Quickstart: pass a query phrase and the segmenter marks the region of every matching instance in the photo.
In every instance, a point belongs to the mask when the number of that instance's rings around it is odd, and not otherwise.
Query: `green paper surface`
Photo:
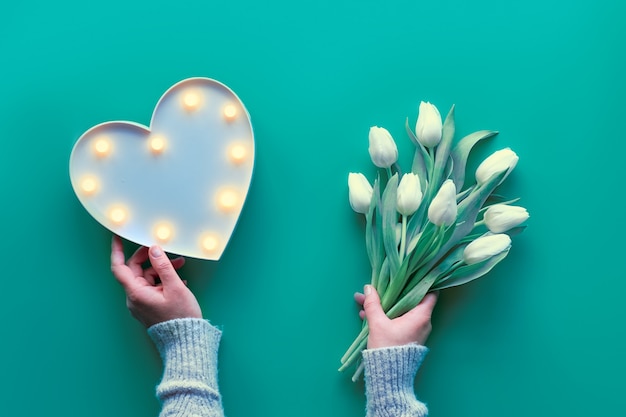
[[[369,126],[385,126],[397,140],[404,169],[411,167],[413,146],[405,131],[405,119],[413,128],[420,100],[433,102],[444,115],[454,103],[457,139],[478,130],[496,130],[500,134],[477,145],[468,163],[468,182],[481,159],[500,148],[511,147],[521,159],[499,191],[530,211],[527,229],[515,238],[509,256],[482,279],[443,292],[434,315],[429,354],[416,379],[417,394],[437,417],[540,416],[619,416],[623,414],[626,328],[626,273],[618,264],[625,230],[619,196],[625,174],[623,128],[626,91],[626,4],[616,0],[496,2],[349,1],[183,2],[145,1],[47,2],[38,0],[0,5],[0,164],[2,183],[3,259],[0,415],[121,417],[156,416],[159,408],[153,391],[161,376],[161,362],[145,331],[127,312],[123,291],[109,272],[110,233],[89,216],[72,191],[68,170],[70,151],[81,133],[97,123],[124,119],[147,125],[159,96],[174,83],[194,75],[217,79],[232,88],[247,106],[255,130],[256,162],[251,188],[235,232],[220,262],[190,260],[181,273],[197,296],[207,318],[223,328],[219,377],[227,417],[364,416],[365,397],[362,382],[353,385],[350,372],[338,373],[339,359],[361,328],[352,294],[371,279],[364,237],[364,221],[348,204],[348,172],[376,173],[367,153]]]

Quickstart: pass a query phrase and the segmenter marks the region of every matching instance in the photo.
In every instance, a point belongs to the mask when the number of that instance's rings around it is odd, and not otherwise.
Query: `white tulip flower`
[[[485,159],[479,166],[476,171],[476,180],[478,185],[484,184],[493,176],[506,171],[508,172],[502,180],[503,181],[514,168],[518,162],[519,158],[516,153],[509,148],[506,148],[495,152]]]
[[[442,137],[442,118],[437,108],[431,103],[422,101],[420,104],[418,116],[416,124],[416,136],[419,142],[425,147],[432,148],[438,145]]]
[[[436,225],[439,226],[443,225],[448,226],[452,225],[456,220],[457,215],[456,192],[456,186],[452,180],[448,179],[442,185],[430,204],[428,211],[428,217],[431,222]]]
[[[487,227],[492,233],[503,233],[517,226],[525,221],[529,218],[529,214],[525,208],[516,206],[511,206],[503,204],[496,204],[489,207],[484,214],[484,220]]]
[[[463,254],[464,262],[469,265],[484,261],[510,248],[511,244],[511,240],[509,236],[505,234],[489,234],[478,238],[466,246]]]
[[[417,210],[422,200],[422,194],[419,176],[413,173],[405,173],[402,177],[397,190],[397,211],[404,216],[410,216]]]
[[[395,142],[390,133],[384,128],[374,126],[370,128],[369,135],[369,153],[373,163],[380,168],[388,168],[398,160],[398,150]]]
[[[373,193],[373,189],[366,177],[361,173],[349,173],[348,181],[349,193],[349,200],[352,208],[355,212],[364,214],[368,212]]]

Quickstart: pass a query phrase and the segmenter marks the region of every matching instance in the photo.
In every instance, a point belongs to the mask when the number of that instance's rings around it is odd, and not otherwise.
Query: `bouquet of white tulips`
[[[379,169],[373,186],[362,173],[350,173],[348,179],[350,205],[355,211],[365,215],[365,243],[371,267],[371,283],[379,293],[383,309],[390,318],[398,317],[416,306],[428,292],[464,284],[484,275],[507,256],[511,246],[511,236],[523,230],[524,226],[520,226],[529,216],[525,208],[513,205],[518,199],[508,201],[493,193],[515,167],[519,157],[509,148],[502,149],[487,157],[478,167],[475,173],[475,183],[465,187],[466,164],[471,150],[479,141],[495,136],[498,132],[485,130],[471,133],[454,144],[455,126],[453,105],[443,124],[439,111],[430,103],[421,102],[415,132],[410,129],[407,117],[406,130],[415,147],[411,171],[403,173],[398,163],[398,149],[390,133],[382,127],[372,127],[369,132],[369,151],[372,161]],[[369,330],[365,320],[362,330],[342,358],[340,370],[345,370],[360,360],[362,350],[366,347]],[[363,370],[360,364],[353,377],[355,381]]]

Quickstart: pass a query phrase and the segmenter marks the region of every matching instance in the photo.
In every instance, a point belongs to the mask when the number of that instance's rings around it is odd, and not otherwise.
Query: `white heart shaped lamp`
[[[249,189],[254,165],[254,135],[248,112],[236,94],[222,83],[208,78],[188,78],[174,85],[165,92],[156,105],[149,128],[133,122],[116,121],[99,124],[86,131],[75,144],[70,157],[70,177],[73,189],[82,205],[102,225],[116,234],[141,245],[159,244],[168,252],[201,259],[219,260],[234,230]]]

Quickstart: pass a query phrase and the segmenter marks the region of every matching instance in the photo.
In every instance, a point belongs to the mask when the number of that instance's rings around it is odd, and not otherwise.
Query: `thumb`
[[[382,308],[379,296],[375,288],[371,285],[366,285],[364,288],[365,299],[363,303],[363,307],[365,314],[366,319],[371,323],[372,322],[378,321],[384,318],[386,319],[386,316]]]
[[[163,285],[167,286],[181,280],[177,273],[170,260],[159,246],[152,246],[149,250],[149,258],[152,266],[158,275]]]

